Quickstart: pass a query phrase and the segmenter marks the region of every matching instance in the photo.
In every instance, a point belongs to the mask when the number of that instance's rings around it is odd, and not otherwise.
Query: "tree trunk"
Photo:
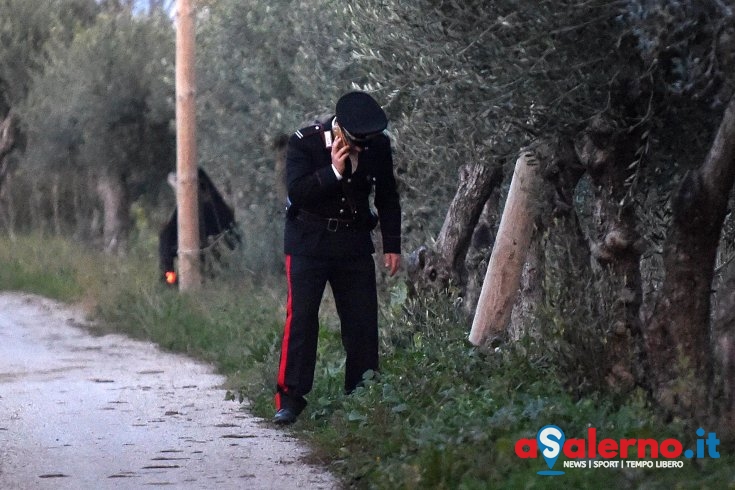
[[[467,270],[467,281],[463,301],[463,308],[469,324],[472,321],[479,297],[493,244],[495,240],[496,227],[499,222],[502,211],[500,200],[500,187],[495,185],[484,207],[473,233],[472,242],[465,261],[465,266]]]
[[[718,426],[722,431],[721,438],[731,441],[735,439],[735,275],[731,275],[718,289],[718,306],[715,318],[716,325],[713,330],[716,336],[715,349],[721,379],[719,388],[722,393],[720,402],[715,411],[720,413],[720,420]]]
[[[437,239],[437,248],[440,252],[449,271],[449,276],[456,284],[464,283],[464,265],[466,256],[470,246],[474,231],[484,207],[492,191],[500,182],[501,173],[499,168],[490,168],[479,165],[469,166],[465,165],[460,170],[458,191],[450,205],[444,222]]]
[[[639,135],[617,127],[615,122],[602,116],[593,119],[588,126],[577,138],[575,144],[578,156],[593,183],[594,200],[591,245],[592,256],[603,269],[605,279],[601,293],[611,295],[607,302],[613,310],[607,313],[611,321],[606,333],[605,368],[609,373],[606,380],[614,391],[626,391],[645,381],[644,368],[645,362],[642,329],[639,314],[642,302],[642,282],[640,268],[641,246],[640,237],[636,229],[637,222],[626,184],[637,169],[635,165],[631,166],[641,154],[638,150]]]
[[[472,240],[474,231],[487,200],[494,189],[501,183],[501,170],[499,166],[490,167],[479,165],[466,165],[460,168],[458,189],[449,207],[445,220],[434,247],[430,250],[424,247],[412,253],[408,261],[408,274],[411,282],[417,290],[434,287],[444,288],[451,283],[461,287],[465,284],[466,278],[465,259]]]
[[[17,129],[16,118],[12,110],[0,123],[0,190],[2,188],[5,178],[9,170],[7,157],[14,148],[16,144]]]
[[[709,331],[711,291],[716,254],[722,225],[727,211],[728,199],[735,177],[735,98],[731,98],[712,146],[702,166],[685,177],[677,190],[673,204],[673,220],[664,249],[664,261],[665,279],[655,304],[652,317],[646,330],[646,347],[651,363],[656,397],[663,408],[672,414],[699,421],[705,420],[708,412],[708,390],[712,380],[713,357]]]
[[[130,224],[130,204],[124,177],[111,171],[101,176],[98,182],[97,191],[103,203],[103,242],[105,253],[123,252],[126,246]]]
[[[61,202],[60,179],[59,173],[54,172],[52,179],[52,185],[51,192],[52,208],[54,232],[58,237],[62,234],[61,211]]]
[[[532,153],[523,153],[517,160],[503,214],[490,259],[469,338],[474,345],[481,345],[504,334],[517,296],[521,275],[533,230],[533,225],[537,214],[530,197],[537,194],[540,177],[537,162]]]
[[[91,220],[84,211],[84,207],[82,201],[82,196],[83,192],[81,188],[83,184],[84,179],[80,179],[76,174],[74,174],[71,191],[72,193],[72,201],[75,230],[73,236],[75,240],[84,241],[88,239]]]
[[[10,171],[6,176],[4,185],[0,187],[0,210],[2,213],[2,217],[5,224],[5,228],[11,240],[15,240],[16,222],[16,212],[13,193],[13,175]]]
[[[45,193],[41,190],[41,186],[38,179],[32,179],[31,184],[30,209],[30,218],[31,228],[39,232],[41,236],[44,236],[46,232],[46,220],[44,214],[44,204],[43,199]]]
[[[543,271],[541,239],[536,233],[529,244],[526,258],[521,271],[518,294],[512,309],[509,323],[507,329],[509,341],[517,341],[527,335],[533,335],[537,333],[531,330],[538,306],[542,304],[543,298],[542,277]]]
[[[564,261],[563,270],[556,273],[564,275],[563,282],[553,287],[563,287],[587,276],[589,267],[589,251],[586,239],[583,233],[573,204],[576,187],[584,172],[570,141],[564,138],[553,141],[538,141],[528,149],[534,153],[538,162],[543,183],[539,187],[537,196],[534,196],[538,208],[544,210],[535,222],[535,228],[521,274],[518,296],[513,308],[508,329],[510,339],[517,340],[526,335],[540,335],[539,331],[531,330],[537,323],[539,307],[544,304],[545,298],[543,283],[547,275],[548,262]]]

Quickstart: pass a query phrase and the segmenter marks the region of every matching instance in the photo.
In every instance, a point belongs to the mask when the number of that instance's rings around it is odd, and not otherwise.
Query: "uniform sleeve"
[[[305,140],[293,135],[289,141],[286,160],[288,194],[292,203],[301,206],[308,206],[319,202],[325,197],[339,191],[340,185],[331,165],[321,165],[317,158],[317,153],[313,147],[314,142]],[[307,137],[313,140],[316,136]]]
[[[389,141],[386,136],[386,145],[382,149],[380,172],[376,179],[375,198],[375,206],[378,212],[384,253],[401,253],[401,212],[400,201],[393,167],[392,152]]]

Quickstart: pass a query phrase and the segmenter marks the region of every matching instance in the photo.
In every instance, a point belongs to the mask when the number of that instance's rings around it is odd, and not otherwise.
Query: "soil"
[[[339,489],[338,481],[322,468],[304,462],[310,451],[287,432],[251,415],[237,402],[225,401],[224,378],[216,374],[212,367],[180,355],[161,352],[154,344],[133,340],[120,335],[92,336],[81,311],[41,297],[18,293],[0,293],[0,489],[139,489],[155,485],[186,489],[271,489],[284,488]]]

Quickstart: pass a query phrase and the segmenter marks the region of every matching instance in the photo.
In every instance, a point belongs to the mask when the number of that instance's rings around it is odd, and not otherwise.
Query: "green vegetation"
[[[563,479],[538,477],[545,462],[515,457],[514,442],[553,422],[575,438],[594,426],[603,437],[675,437],[691,448],[696,427],[688,419],[664,423],[656,417],[651,400],[714,401],[705,412],[726,421],[705,430],[724,433],[733,407],[722,356],[689,350],[689,332],[708,346],[732,344],[735,222],[726,189],[702,196],[697,176],[735,87],[735,17],[729,3],[721,0],[654,2],[639,0],[386,1],[197,0],[197,58],[198,160],[233,207],[245,237],[240,253],[199,295],[182,295],[158,284],[154,231],[171,216],[174,195],[165,182],[174,165],[174,26],[162,0],[150,0],[147,12],[134,11],[132,0],[0,0],[0,290],[23,290],[87,306],[100,331],[120,331],[211,362],[230,379],[230,397],[247,397],[255,414],[270,418],[285,294],[280,273],[283,197],[276,175],[283,158],[277,143],[297,128],[332,110],[337,96],[353,88],[371,91],[387,110],[402,201],[404,251],[435,244],[464,165],[483,165],[497,176],[467,259],[448,254],[466,293],[480,283],[518,150],[533,145],[555,147],[544,163],[544,194],[540,196],[538,285],[523,300],[530,318],[519,325],[539,335],[496,352],[477,350],[466,342],[466,323],[457,313],[454,291],[436,291],[410,300],[402,283],[388,283],[382,314],[382,372],[349,398],[342,395],[342,351],[333,316],[324,316],[316,385],[309,406],[293,431],[315,444],[315,457],[359,488],[616,487],[735,488],[732,448],[723,448],[721,460],[685,461],[684,469],[620,471],[569,469]],[[649,332],[669,323],[683,331],[640,357],[644,317]],[[670,361],[669,351],[701,359],[702,372]],[[690,210],[695,218],[722,215],[725,224],[707,223],[707,233],[696,232]],[[423,270],[431,285],[444,284],[441,262]],[[711,257],[714,263],[693,267],[668,257]],[[708,238],[709,245],[674,243],[677,235]],[[611,387],[617,379],[618,397],[605,394]],[[716,230],[722,241],[714,261]],[[699,271],[698,287],[689,274]],[[632,390],[643,385],[653,393]]]
[[[65,301],[79,300],[90,285],[90,279],[95,275],[94,268],[99,262],[91,258],[91,252],[87,257],[72,244],[58,239],[49,239],[41,237],[22,237],[13,239],[3,238],[0,247],[0,290],[14,290],[25,291]]]
[[[588,427],[596,428],[600,438],[679,438],[686,448],[695,447],[693,431],[677,421],[667,424],[657,420],[642,393],[620,404],[601,395],[575,399],[558,383],[559,375],[537,346],[525,341],[513,349],[488,353],[472,348],[466,341],[466,331],[448,294],[414,301],[395,293],[384,303],[382,325],[382,373],[366,380],[365,386],[349,397],[342,394],[343,359],[339,337],[332,319],[326,317],[321,337],[315,389],[309,398],[310,404],[292,431],[313,444],[315,461],[323,462],[349,485],[358,488],[560,488],[707,488],[735,488],[734,459],[730,448],[720,446],[722,459],[685,460],[681,469],[567,469],[564,477],[539,477],[535,472],[547,468],[542,458],[522,460],[514,454],[516,440],[534,437],[542,425],[557,424],[569,437],[586,437]],[[90,313],[98,321],[100,332],[112,330],[155,341],[166,349],[183,352],[215,364],[230,380],[230,395],[250,398],[255,415],[272,416],[272,396],[283,315],[281,287],[227,276],[224,283],[213,282],[198,295],[183,295],[157,284],[153,257],[138,250],[123,260],[83,249],[59,238],[20,237],[14,240],[0,238],[0,290],[22,290],[89,305]],[[400,293],[400,284],[391,287]]]

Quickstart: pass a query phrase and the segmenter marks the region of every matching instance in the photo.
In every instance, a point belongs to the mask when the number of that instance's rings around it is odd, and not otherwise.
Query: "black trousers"
[[[371,255],[343,258],[286,255],[286,272],[288,283],[287,313],[283,336],[275,399],[276,409],[290,408],[300,413],[306,405],[304,396],[312,390],[316,360],[319,323],[318,314],[326,284],[330,283],[340,321],[342,343],[346,353],[345,390],[349,394],[359,385],[366,370],[378,370],[377,292],[374,261]]]

